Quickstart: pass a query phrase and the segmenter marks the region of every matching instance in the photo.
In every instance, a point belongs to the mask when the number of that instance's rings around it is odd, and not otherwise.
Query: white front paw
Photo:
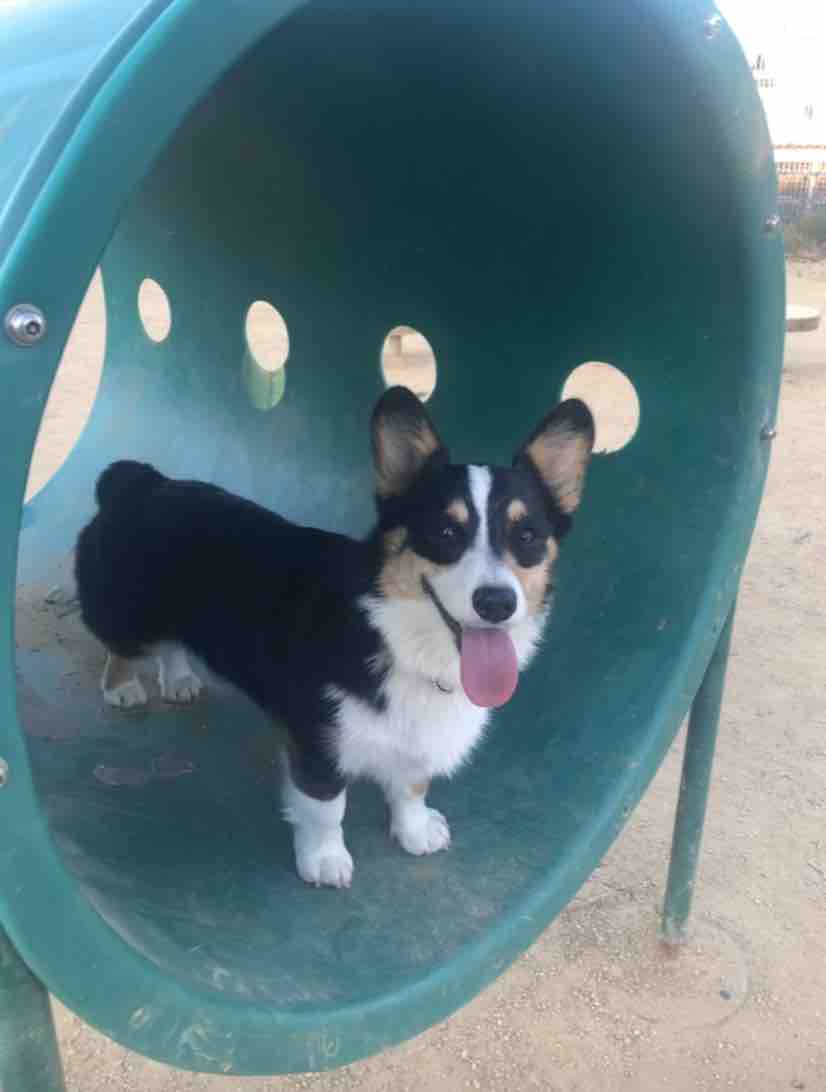
[[[411,815],[395,819],[391,828],[391,836],[395,837],[407,852],[416,856],[434,853],[449,847],[451,838],[449,826],[444,816],[435,809],[423,807]]]
[[[315,845],[302,844],[302,839],[296,836],[294,844],[297,870],[302,880],[315,886],[328,886],[336,888],[350,887],[353,873],[353,861],[341,838],[338,843],[327,840]]]

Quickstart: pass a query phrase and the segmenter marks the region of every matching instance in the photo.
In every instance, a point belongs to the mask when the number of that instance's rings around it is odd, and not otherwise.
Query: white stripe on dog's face
[[[493,479],[490,470],[485,467],[472,465],[467,467],[468,485],[472,506],[478,519],[477,529],[473,539],[457,563],[436,572],[430,579],[436,592],[446,609],[460,625],[483,626],[491,624],[480,616],[474,607],[473,596],[478,589],[491,587],[511,589],[516,597],[516,610],[503,624],[514,625],[525,618],[527,607],[523,588],[513,572],[493,550],[490,537],[489,516],[489,504]]]

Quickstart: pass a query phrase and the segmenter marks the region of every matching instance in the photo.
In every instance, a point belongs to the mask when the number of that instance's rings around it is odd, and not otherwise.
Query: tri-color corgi
[[[552,567],[580,500],[595,435],[591,413],[580,400],[564,401],[545,418],[515,456],[512,467],[453,465],[421,402],[407,389],[395,386],[379,399],[371,419],[378,520],[365,541],[298,525],[211,484],[169,479],[147,464],[121,460],[104,471],[97,484],[98,513],[79,536],[75,565],[83,620],[109,652],[101,684],[105,702],[125,708],[147,701],[133,661],[151,651],[158,656],[161,694],[169,702],[190,702],[202,686],[186,658],[188,649],[286,725],[288,741],[283,808],[293,828],[297,871],[308,884],[350,886],[354,866],[342,832],[347,784],[360,776],[379,782],[389,805],[391,834],[410,854],[431,854],[450,845],[446,818],[425,803],[430,779],[450,775],[466,760],[481,737],[491,708],[507,703],[536,648],[550,609]]]

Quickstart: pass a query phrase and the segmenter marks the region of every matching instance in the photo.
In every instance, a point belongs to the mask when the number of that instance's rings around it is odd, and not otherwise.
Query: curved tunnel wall
[[[45,588],[91,506],[93,478],[112,457],[147,457],[169,473],[208,477],[305,521],[361,533],[372,514],[365,421],[382,384],[378,355],[386,332],[401,321],[425,332],[440,362],[431,411],[457,459],[505,461],[582,361],[609,360],[632,379],[642,405],[639,433],[622,452],[595,460],[584,509],[565,553],[551,638],[474,766],[443,794],[465,833],[456,851],[417,874],[383,848],[380,809],[368,792],[353,807],[359,864],[385,899],[332,906],[295,886],[283,831],[270,834],[272,788],[236,737],[239,718],[250,741],[267,735],[255,712],[218,690],[207,744],[184,717],[148,722],[145,756],[174,730],[199,776],[150,785],[113,837],[119,797],[89,774],[133,743],[122,724],[102,723],[93,686],[70,688],[62,672],[94,657],[69,633],[43,650],[17,649],[18,703],[29,749],[22,751],[14,711],[4,710],[8,749],[23,770],[9,836],[12,855],[25,855],[25,883],[3,889],[3,920],[38,973],[77,1010],[131,1046],[183,1066],[238,1072],[320,1067],[370,1052],[451,1010],[506,964],[571,896],[619,830],[677,728],[731,603],[762,488],[768,454],[760,429],[773,420],[782,325],[782,246],[763,231],[775,197],[770,148],[750,75],[727,31],[709,39],[698,3],[552,4],[521,0],[501,8],[465,4],[307,3],[268,29],[264,5],[250,5],[220,54],[211,22],[191,4],[171,5],[110,79],[127,70],[134,94],[94,99],[70,179],[53,172],[38,201],[4,268],[6,292],[48,302],[54,341],[30,355],[35,376],[14,375],[19,413],[8,462],[20,483],[63,335],[101,249],[107,301],[107,364],[93,416],[69,462],[24,514],[17,574],[23,588]],[[291,347],[284,398],[270,412],[255,408],[245,386],[244,313],[255,298],[272,300],[287,320]],[[135,300],[146,275],[165,287],[173,312],[170,337],[156,345],[142,331]],[[50,891],[65,905],[74,954],[50,942],[38,896]],[[134,129],[134,159],[107,159],[105,133]],[[186,93],[200,99],[167,142],[152,119],[181,110]],[[204,42],[199,79],[169,69],[169,59],[193,56]],[[209,1012],[207,1047],[192,1048],[192,1011]],[[111,955],[94,989],[82,976],[81,959]],[[158,848],[157,814],[176,823],[181,835]],[[68,722],[75,744],[59,751],[52,726]],[[80,170],[87,192],[61,205]],[[5,499],[6,527],[16,523],[19,497]],[[86,217],[86,235],[65,219],[71,210]],[[36,256],[49,251],[58,256],[47,274]],[[337,1047],[318,1051],[319,1026]],[[255,866],[239,867],[238,842]],[[196,92],[213,65],[215,85]]]

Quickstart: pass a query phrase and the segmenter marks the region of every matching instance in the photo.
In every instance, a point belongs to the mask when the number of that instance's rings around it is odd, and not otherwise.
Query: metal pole
[[[40,981],[33,976],[4,931],[0,928],[0,1092],[65,1092],[61,1063],[48,993]]]
[[[665,942],[677,944],[684,940],[694,889],[702,836],[733,624],[734,611],[732,607],[692,706],[686,740],[680,791],[675,823],[663,914],[662,932]]]

